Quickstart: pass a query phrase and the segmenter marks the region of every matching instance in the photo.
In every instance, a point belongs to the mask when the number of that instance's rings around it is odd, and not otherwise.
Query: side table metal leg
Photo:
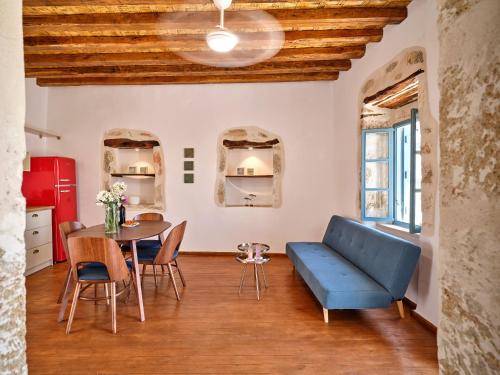
[[[260,300],[260,296],[259,279],[257,265],[258,264],[254,263],[254,271],[255,283],[256,287],[257,299]]]
[[[242,275],[241,275],[239,291],[239,295],[241,295],[242,285],[243,287],[244,279],[245,277],[247,264],[245,263],[243,266]]]
[[[263,264],[260,264],[261,270],[263,276],[265,288],[268,288],[267,280],[264,269]]]

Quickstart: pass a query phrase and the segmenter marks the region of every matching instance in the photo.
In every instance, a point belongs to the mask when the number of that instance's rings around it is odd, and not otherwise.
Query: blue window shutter
[[[421,231],[421,227],[415,223],[416,211],[416,198],[415,200],[416,192],[416,156],[417,152],[416,147],[416,131],[418,116],[418,109],[411,109],[411,148],[410,155],[411,159],[410,164],[411,165],[410,169],[411,173],[410,178],[410,226],[409,224],[410,233],[418,233]]]
[[[394,144],[393,140],[394,132],[394,128],[387,128],[383,129],[362,129],[362,154],[361,158],[362,162],[361,181],[361,216],[363,221],[371,221],[392,222],[394,214],[393,179],[394,179],[393,154]],[[374,186],[368,187],[366,171],[369,163],[373,165],[379,165],[386,164],[387,178],[388,183],[387,186]],[[378,157],[378,156],[370,158],[367,154],[367,136],[376,134],[386,135],[387,147],[387,155]],[[375,214],[375,210],[367,210],[367,195],[377,195],[386,197],[385,201],[386,215],[379,214]]]

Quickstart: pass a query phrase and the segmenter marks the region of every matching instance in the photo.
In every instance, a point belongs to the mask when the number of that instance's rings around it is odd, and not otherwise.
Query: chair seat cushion
[[[106,268],[104,264],[97,262],[94,262],[83,265],[78,271],[78,277],[80,281],[101,281],[110,280],[109,275]],[[130,271],[133,267],[132,261],[126,261],[127,266]]]
[[[145,247],[139,248],[138,246],[137,253],[139,262],[144,261],[148,262],[153,261],[156,257],[160,249],[160,247]]]
[[[139,250],[140,249],[155,249],[159,250],[161,246],[161,244],[159,240],[140,240],[142,241],[137,241],[136,245],[138,252]],[[121,249],[126,251],[130,251],[131,247],[128,243],[121,245]]]
[[[147,246],[139,247],[138,245],[137,251],[138,259],[139,263],[144,262],[153,262],[159,252],[161,248],[161,246],[153,246],[145,247]],[[173,255],[172,259],[174,259],[178,256],[178,251],[176,250]]]
[[[308,242],[287,243],[286,250],[287,254],[306,283],[323,306],[328,309],[355,309],[388,307],[392,301],[390,293],[369,276],[341,255],[322,243]]]

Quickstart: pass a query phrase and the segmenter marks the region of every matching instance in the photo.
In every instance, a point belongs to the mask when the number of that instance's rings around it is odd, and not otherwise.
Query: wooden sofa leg
[[[404,306],[402,300],[400,300],[396,301],[396,302],[400,316],[403,319],[405,316],[404,310]]]
[[[329,310],[324,308],[323,307],[324,322],[327,323],[329,322]]]

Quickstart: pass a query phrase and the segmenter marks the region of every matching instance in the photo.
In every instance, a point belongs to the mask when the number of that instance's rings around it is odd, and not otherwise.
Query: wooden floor
[[[292,267],[286,257],[276,255],[267,266],[269,286],[259,303],[256,299],[252,279],[248,279],[248,284],[239,298],[238,293],[240,265],[230,256],[181,255],[180,259],[188,284],[181,294],[182,302],[177,302],[168,277],[163,277],[156,291],[152,278],[146,277],[144,291],[146,322],[138,322],[138,310],[134,294],[127,305],[122,300],[118,304],[118,334],[111,334],[111,312],[104,303],[96,306],[91,302],[79,301],[71,335],[65,335],[65,323],[57,323],[57,296],[67,267],[64,263],[41,271],[27,278],[27,328],[29,374],[316,374],[437,374],[436,338],[410,317],[400,320],[396,307],[385,310],[345,311],[330,311],[330,324],[323,323],[322,309],[300,277],[292,272]]]

